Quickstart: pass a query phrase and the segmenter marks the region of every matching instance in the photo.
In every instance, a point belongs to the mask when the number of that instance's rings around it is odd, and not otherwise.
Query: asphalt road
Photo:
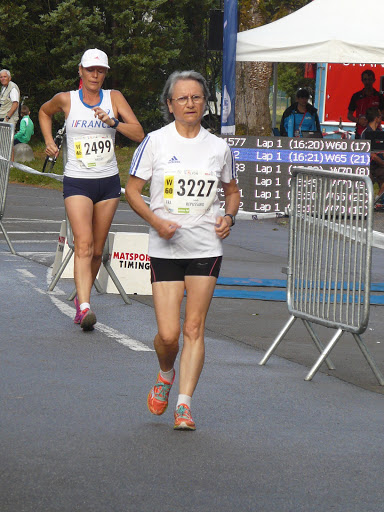
[[[177,385],[171,392],[170,407],[162,417],[151,416],[146,407],[146,396],[157,373],[157,361],[151,345],[156,327],[151,297],[132,296],[132,305],[126,305],[118,295],[93,293],[92,304],[98,316],[97,330],[86,334],[73,324],[74,306],[66,300],[74,285],[71,279],[61,279],[53,292],[46,293],[63,213],[61,192],[14,185],[9,186],[4,225],[18,254],[12,255],[2,236],[0,240],[0,355],[1,402],[0,415],[0,512],[104,512],[191,511],[330,512],[375,512],[383,508],[383,392],[352,339],[342,339],[331,354],[337,369],[332,373],[323,368],[310,383],[303,379],[318,355],[300,324],[290,334],[265,368],[258,365],[263,353],[288,317],[285,303],[214,298],[207,323],[206,362],[192,405],[197,432],[175,432],[172,428],[172,412],[177,396]],[[286,265],[288,232],[284,221],[238,222],[226,245],[222,276],[282,279],[281,267]],[[369,329],[363,336],[381,370],[384,366],[382,306],[373,306]],[[112,231],[146,232],[147,226],[124,204],[119,205]],[[374,250],[373,281],[384,282],[384,268],[380,249]]]

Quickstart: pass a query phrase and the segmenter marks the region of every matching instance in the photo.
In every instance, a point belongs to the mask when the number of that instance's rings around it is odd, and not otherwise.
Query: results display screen
[[[290,202],[290,190],[291,168],[301,166],[350,174],[369,175],[370,155],[370,142],[365,140],[310,139],[279,137],[261,137],[249,136],[245,137],[227,136],[221,136],[230,147],[235,160],[238,177],[238,184],[241,195],[241,210],[254,213],[257,220],[257,214],[274,213],[278,216],[284,215]],[[224,200],[223,192],[220,190],[222,200]]]

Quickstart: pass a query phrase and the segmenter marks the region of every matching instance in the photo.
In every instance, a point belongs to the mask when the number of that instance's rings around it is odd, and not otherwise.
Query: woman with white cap
[[[121,186],[114,150],[115,136],[116,131],[136,142],[141,142],[144,137],[144,132],[134,113],[122,94],[116,90],[103,90],[102,86],[109,68],[107,55],[99,49],[89,49],[83,54],[79,67],[79,74],[83,84],[80,90],[58,93],[40,108],[39,119],[46,146],[46,154],[53,157],[59,152],[52,135],[52,117],[59,112],[64,112],[66,120],[67,146],[67,162],[64,170],[63,191],[66,212],[73,231],[75,243],[74,264],[74,276],[77,294],[75,298],[76,314],[74,322],[81,325],[83,330],[92,330],[97,318],[90,307],[91,289],[99,269],[104,245],[120,198]]]

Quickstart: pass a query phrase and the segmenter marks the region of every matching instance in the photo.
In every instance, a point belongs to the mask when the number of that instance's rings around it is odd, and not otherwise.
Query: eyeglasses
[[[197,95],[193,95],[191,96],[184,96],[176,98],[171,98],[172,101],[176,101],[179,105],[184,106],[187,104],[189,99],[195,104],[200,104],[205,100],[204,96]]]

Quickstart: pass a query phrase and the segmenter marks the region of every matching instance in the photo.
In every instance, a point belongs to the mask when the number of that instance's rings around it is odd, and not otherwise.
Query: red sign
[[[343,122],[348,122],[347,116],[349,103],[353,94],[359,90],[363,89],[363,85],[361,81],[361,75],[364,70],[371,69],[375,73],[376,79],[373,87],[380,92],[381,88],[380,84],[384,81],[384,65],[378,64],[327,64],[327,76],[325,96],[324,122],[333,122],[338,124],[341,116]]]

